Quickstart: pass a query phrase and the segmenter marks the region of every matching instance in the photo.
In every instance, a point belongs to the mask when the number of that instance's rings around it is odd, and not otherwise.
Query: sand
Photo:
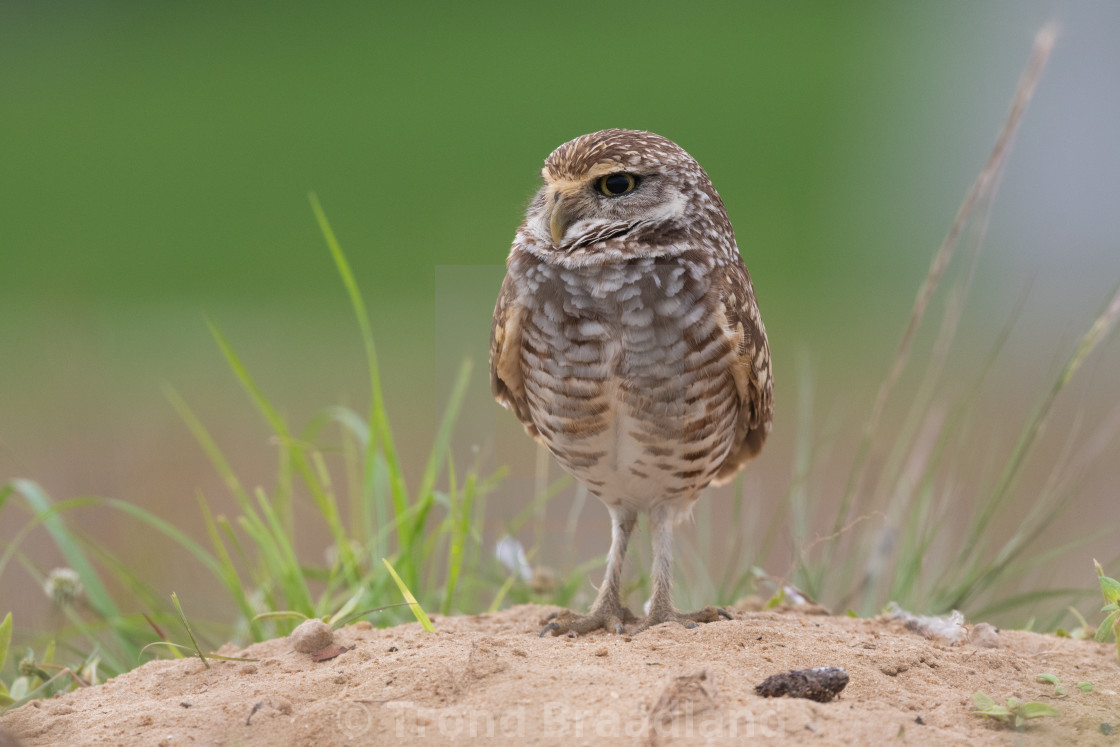
[[[541,620],[552,608],[521,606],[494,615],[436,618],[437,633],[424,633],[416,623],[380,630],[363,621],[336,631],[334,646],[352,648],[325,662],[295,651],[286,637],[220,653],[257,658],[255,663],[212,662],[209,670],[197,659],[152,661],[107,683],[17,708],[0,717],[0,726],[24,745],[239,745],[460,744],[474,740],[497,744],[581,745],[732,744],[748,739],[799,744],[882,744],[889,741],[919,744],[1120,744],[1120,671],[1114,646],[1018,631],[989,632],[987,638],[950,645],[914,632],[897,620],[837,617],[788,609],[735,612],[735,619],[688,629],[669,623],[632,637],[594,633],[580,638],[537,638]],[[753,688],[767,677],[789,669],[843,666],[851,682],[832,702],[758,697]],[[1059,717],[1039,719],[1018,731],[971,714],[974,691],[983,690],[1001,702],[1009,696],[1055,705]],[[1061,698],[1035,675],[1046,672],[1060,677],[1068,694]],[[1079,691],[1077,682],[1092,682],[1092,692]],[[1116,728],[1112,736],[1102,733],[1102,723]]]

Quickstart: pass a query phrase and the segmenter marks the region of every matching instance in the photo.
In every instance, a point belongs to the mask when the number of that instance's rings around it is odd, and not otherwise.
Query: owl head
[[[564,264],[590,264],[620,258],[673,256],[688,250],[708,247],[735,251],[734,236],[723,204],[705,171],[684,149],[667,139],[650,132],[610,128],[579,137],[558,147],[547,159],[541,173],[545,182],[530,205],[522,230],[527,248],[544,258]]]

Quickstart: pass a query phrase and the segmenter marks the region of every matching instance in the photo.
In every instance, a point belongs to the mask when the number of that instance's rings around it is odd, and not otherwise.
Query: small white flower
[[[49,573],[44,583],[44,592],[57,606],[64,607],[69,606],[84,594],[84,589],[79,574],[71,568],[56,568]]]
[[[533,571],[528,562],[526,554],[521,543],[511,536],[505,535],[497,543],[495,547],[495,557],[509,572],[518,574],[522,581],[529,581],[533,576]]]

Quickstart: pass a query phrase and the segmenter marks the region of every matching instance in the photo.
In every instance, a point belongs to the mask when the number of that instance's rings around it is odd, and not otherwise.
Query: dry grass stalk
[[[1033,94],[1050,55],[1057,35],[1057,24],[1051,23],[1043,27],[1036,36],[1031,56],[1020,80],[1007,119],[983,170],[979,174],[963,200],[949,231],[935,255],[917,294],[908,323],[888,373],[881,385],[864,429],[854,465],[836,519],[835,528],[839,529],[846,519],[852,498],[862,488],[870,446],[890,394],[907,365],[911,346],[933,295],[937,289],[959,243],[961,234],[979,202],[989,205],[1014,135]]]

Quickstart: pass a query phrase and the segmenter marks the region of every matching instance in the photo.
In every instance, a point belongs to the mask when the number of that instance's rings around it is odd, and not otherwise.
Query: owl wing
[[[504,407],[513,411],[524,426],[527,433],[539,441],[539,435],[530,415],[525,390],[521,363],[522,357],[522,324],[525,308],[518,300],[515,285],[508,273],[503,282],[496,305],[492,321],[489,356],[491,387],[494,398]]]
[[[730,373],[735,384],[739,405],[735,436],[731,449],[719,469],[713,481],[717,485],[729,482],[747,461],[758,454],[771,428],[773,413],[773,395],[770,354],[764,326],[760,316],[749,274],[741,260],[737,258],[728,264],[721,278],[716,282],[717,314],[732,346],[732,360]]]

